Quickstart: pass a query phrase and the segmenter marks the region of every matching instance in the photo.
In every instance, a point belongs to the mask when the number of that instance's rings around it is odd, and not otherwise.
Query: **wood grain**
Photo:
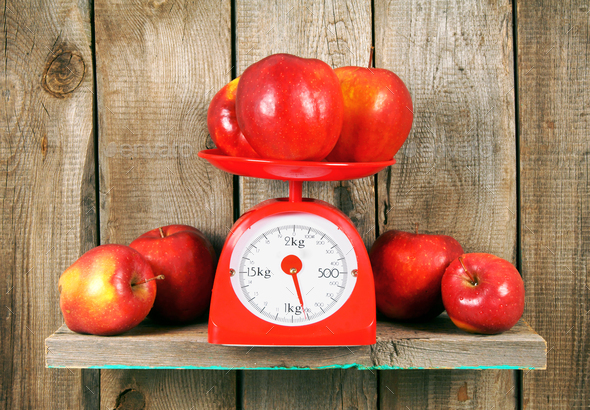
[[[166,328],[147,321],[121,336],[109,338],[79,334],[72,332],[64,326],[46,341],[49,351],[47,358],[47,365],[61,367],[106,367],[185,368],[220,368],[224,369],[245,368],[316,368],[354,363],[364,366],[372,366],[369,347],[347,347],[290,348],[276,347],[270,348],[242,346],[224,346],[207,343],[207,324],[203,323],[173,328]],[[143,357],[137,357],[135,351],[143,351]]]
[[[315,371],[311,374],[307,371],[290,371],[286,372],[266,371],[245,372],[243,383],[243,409],[258,409],[262,408],[273,409],[285,408],[294,409],[375,409],[377,405],[377,390],[376,371],[367,370],[344,369],[340,370],[321,370]],[[272,388],[259,388],[268,385]],[[281,392],[272,391],[281,388]]]
[[[307,0],[301,2],[292,0],[281,2],[248,1],[240,0],[235,3],[237,7],[236,44],[238,76],[251,64],[269,55],[277,53],[288,53],[307,58],[319,58],[333,67],[367,64],[371,38],[371,2],[366,0],[315,2]],[[366,244],[370,246],[375,238],[375,212],[374,177],[359,180],[328,183],[304,183],[303,196],[324,200],[338,207],[352,219]],[[282,403],[287,407],[297,406],[297,397],[308,396],[308,385],[323,385],[325,380],[321,373],[301,374],[299,382],[295,382],[296,376],[286,375],[282,377],[258,371],[254,373],[245,372],[243,396],[249,406],[259,408],[266,403]],[[287,182],[261,180],[249,178],[240,178],[240,209],[242,213],[263,200],[276,197],[288,196]],[[319,390],[316,403],[331,403],[328,390]],[[359,389],[364,385],[362,373],[350,373],[350,378],[358,374],[359,380],[350,384]],[[268,395],[260,395],[255,392],[263,388],[268,390]],[[294,388],[287,392],[285,383],[293,382]],[[374,390],[370,395],[376,396],[376,384],[372,383]],[[376,401],[371,399],[371,408],[376,407]]]
[[[97,0],[95,4],[96,49],[99,123],[100,198],[101,242],[127,244],[145,231],[168,224],[189,224],[201,230],[212,242],[218,252],[233,221],[232,196],[232,177],[213,168],[197,157],[198,151],[207,147],[206,114],[209,102],[217,90],[230,80],[231,56],[231,16],[229,0],[219,2]],[[102,404],[114,408],[119,393],[135,379],[134,389],[156,407],[181,408],[188,403],[197,407],[211,407],[215,401],[235,404],[235,392],[232,371],[229,375],[170,371],[147,373],[104,371],[101,378]],[[214,379],[218,380],[218,388],[204,395],[210,387]]]
[[[511,378],[505,377],[501,371],[484,371],[474,372],[451,370],[430,370],[426,372],[418,370],[405,370],[401,371],[380,372],[380,409],[422,409],[426,408],[445,409],[504,409],[513,408],[517,395],[517,388],[512,382]]]
[[[194,370],[176,371],[123,370],[114,372],[104,372],[103,381],[105,386],[102,390],[102,404],[101,408],[138,410],[143,409],[163,410],[168,409],[224,409],[235,408],[235,399],[234,392],[236,388],[235,372],[224,370],[216,370],[198,371]]]
[[[431,322],[420,324],[403,324],[387,322],[380,322],[376,344],[372,348],[372,363],[379,368],[431,369],[450,368],[459,369],[472,368],[476,369],[497,368],[526,368],[545,369],[547,344],[531,327],[521,320],[510,330],[498,335],[481,335],[469,334],[457,328],[444,312],[443,314]]]
[[[88,410],[100,409],[100,402],[101,398],[100,383],[101,374],[99,369],[82,369],[81,374],[82,403],[81,409]]]
[[[345,2],[337,0],[319,4],[309,1],[300,2],[290,1],[274,3],[270,6],[260,1],[237,1],[237,65],[238,75],[252,64],[269,55],[277,53],[290,53],[306,58],[317,58],[329,64],[334,68],[343,66],[367,64],[371,40],[371,5],[369,1],[359,1]],[[324,200],[338,207],[350,217],[368,246],[375,240],[374,191],[373,177],[358,180],[327,183],[304,183],[304,196]],[[284,197],[288,195],[287,183],[249,178],[241,178],[240,202],[241,210],[245,211],[265,199],[277,197]]]
[[[476,335],[467,333],[459,329],[444,314],[429,323],[411,325],[379,321],[377,328],[377,344],[370,346],[328,347],[273,347],[221,346],[207,343],[207,326],[206,322],[180,327],[162,327],[148,320],[123,335],[115,337],[106,337],[76,334],[64,326],[46,340],[47,352],[47,365],[53,367],[86,368],[120,368],[131,367],[160,369],[168,368],[279,369],[320,369],[329,367],[336,368],[414,369],[419,368],[437,369],[446,368],[507,368],[544,369],[546,364],[546,343],[522,320],[509,331],[498,335]]]
[[[587,3],[578,4],[553,1],[518,1],[518,8],[519,108],[521,184],[521,227],[522,269],[527,293],[525,316],[548,341],[548,371],[525,373],[523,377],[523,409],[566,409],[590,407],[590,277],[587,269],[590,264],[590,231],[588,222],[590,215],[590,143],[588,137],[590,129],[590,113],[588,102],[590,92],[589,7]]]
[[[396,72],[408,86],[413,99],[415,117],[412,133],[396,157],[398,163],[378,175],[378,224],[380,233],[390,229],[413,231],[416,222],[421,232],[451,235],[462,244],[466,252],[489,252],[515,263],[516,255],[516,188],[513,71],[512,12],[510,2],[461,1],[389,2],[375,1],[375,32],[376,66]],[[390,379],[403,386],[414,408],[454,408],[454,396],[449,394],[449,377],[437,378],[426,372],[412,373],[381,373],[381,393],[385,392],[384,384]],[[499,389],[489,388],[489,380],[497,380],[500,385],[515,385],[514,372],[508,371],[452,373],[457,380],[470,380],[476,391],[469,395],[485,397],[482,408],[491,403],[503,403],[502,408],[515,408],[514,396],[506,395]],[[392,408],[404,408],[406,401],[392,402]]]
[[[0,256],[2,263],[0,282],[0,409],[80,408],[82,401],[80,370],[49,370],[44,367],[44,339],[63,323],[59,307],[57,285],[60,274],[84,252],[96,244],[96,216],[94,183],[93,104],[93,79],[89,1],[56,0],[27,2],[5,1],[0,10],[3,28],[0,32],[0,42],[3,48],[0,71],[0,196],[2,203],[0,214]]]

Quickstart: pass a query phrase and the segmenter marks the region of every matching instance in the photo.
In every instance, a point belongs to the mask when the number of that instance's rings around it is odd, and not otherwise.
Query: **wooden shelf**
[[[377,345],[342,347],[241,347],[212,345],[207,342],[207,324],[202,323],[181,327],[162,327],[147,320],[124,335],[108,337],[76,334],[64,325],[55,333],[46,339],[46,365],[51,368],[156,369],[307,369],[338,368],[387,369],[546,369],[546,342],[522,320],[511,330],[499,335],[475,335],[466,333],[455,327],[444,313],[433,321],[417,325],[377,322]]]

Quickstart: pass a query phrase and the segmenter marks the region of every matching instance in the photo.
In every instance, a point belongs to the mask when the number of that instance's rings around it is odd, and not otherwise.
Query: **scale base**
[[[218,326],[213,320],[210,320],[208,330],[208,342],[214,344],[219,344],[229,346],[254,346],[277,347],[296,347],[305,346],[309,347],[332,346],[354,346],[371,345],[376,343],[376,321],[366,327],[344,333],[342,332],[333,325],[334,330],[327,325],[323,325],[324,329],[318,327],[315,333],[307,333],[309,331],[301,329],[302,333],[306,333],[297,335],[293,333],[293,328],[276,325],[266,324],[269,329],[267,333],[254,334],[251,332],[246,333],[235,330],[235,324],[230,328]],[[321,321],[316,325],[322,325]],[[328,317],[325,322],[329,321]]]
[[[285,198],[265,201],[246,213],[235,223],[221,253],[214,284],[209,318],[208,341],[213,344],[249,346],[352,346],[376,344],[376,311],[373,275],[368,254],[361,237],[348,217],[338,209],[325,202],[312,199],[299,199],[300,189],[292,190],[293,202]],[[331,315],[320,321],[304,325],[290,326],[273,323],[259,318],[246,309],[233,290],[230,280],[230,261],[237,239],[259,220],[274,214],[298,212],[313,214],[331,221],[348,237],[356,255],[357,267],[356,285],[346,303]]]

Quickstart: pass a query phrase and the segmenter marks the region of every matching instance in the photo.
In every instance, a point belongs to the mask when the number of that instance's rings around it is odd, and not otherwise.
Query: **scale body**
[[[358,178],[374,174],[395,161],[353,164],[250,159],[224,156],[217,150],[207,150],[198,154],[215,166],[232,174],[289,181],[289,198],[270,199],[259,204],[241,216],[231,229],[220,256],[214,283],[209,316],[208,341],[214,344],[260,346],[346,346],[375,344],[376,339],[376,312],[373,276],[369,258],[361,237],[350,219],[335,207],[323,201],[301,197],[301,181],[317,180],[326,181]]]

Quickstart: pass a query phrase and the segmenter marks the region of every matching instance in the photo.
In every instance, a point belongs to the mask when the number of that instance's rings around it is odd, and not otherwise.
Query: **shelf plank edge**
[[[377,328],[377,343],[371,346],[329,347],[260,347],[211,345],[207,341],[207,325],[203,323],[175,328],[160,327],[147,321],[121,336],[107,337],[77,334],[71,331],[64,325],[46,340],[46,367],[51,368],[138,369],[205,369],[226,371],[249,369],[272,370],[356,369],[363,370],[418,369],[546,369],[546,341],[521,320],[512,330],[499,335],[475,335],[464,332],[454,327],[445,314],[430,323],[411,325],[379,321]]]

